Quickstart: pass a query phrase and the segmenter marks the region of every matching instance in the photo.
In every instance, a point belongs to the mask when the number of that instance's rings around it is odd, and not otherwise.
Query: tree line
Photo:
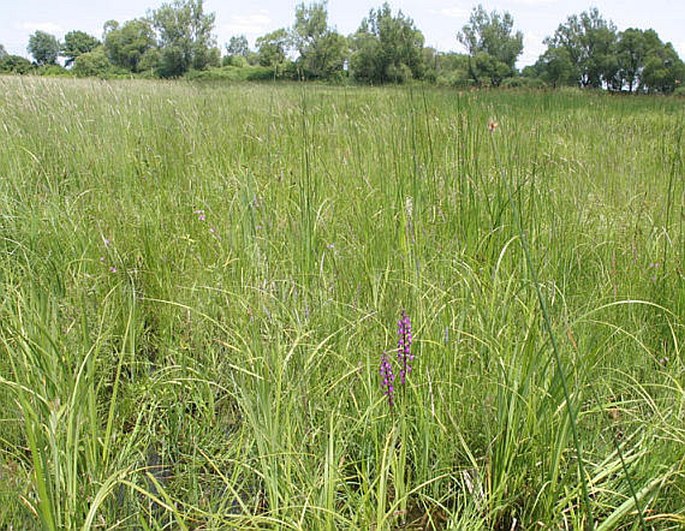
[[[517,71],[516,62],[523,50],[523,33],[514,29],[514,20],[510,13],[488,12],[480,5],[474,8],[467,23],[456,34],[456,39],[466,49],[465,53],[442,52],[426,46],[424,37],[411,18],[400,11],[394,13],[388,3],[370,11],[353,34],[344,36],[329,24],[326,1],[297,5],[292,26],[275,30],[257,38],[253,50],[244,35],[233,36],[220,50],[213,32],[216,15],[204,11],[203,0],[174,0],[142,17],[120,23],[114,20],[105,21],[101,38],[76,30],[68,32],[62,41],[42,30],[30,35],[27,49],[34,61],[8,54],[0,44],[0,72],[60,74],[106,77],[131,76],[173,78],[177,77],[351,81],[370,84],[401,83],[414,80],[464,87],[574,86],[638,93],[671,93],[678,89],[685,74],[685,65],[671,43],[663,43],[655,30],[630,28],[620,31],[595,8],[568,17],[544,42],[546,49],[535,64]],[[57,64],[61,56],[64,66]]]

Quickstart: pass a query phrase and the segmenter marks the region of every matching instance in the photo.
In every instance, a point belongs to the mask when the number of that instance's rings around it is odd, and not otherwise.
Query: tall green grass
[[[682,353],[685,294],[683,287],[683,107],[677,99],[609,96],[576,92],[458,92],[419,88],[335,88],[294,85],[237,85],[0,78],[0,427],[0,527],[61,529],[118,528],[356,529],[679,528],[683,526],[684,370]],[[404,308],[414,323],[416,365],[392,412],[381,391],[378,371],[381,352],[396,348],[396,321]],[[490,134],[488,120],[500,123]]]

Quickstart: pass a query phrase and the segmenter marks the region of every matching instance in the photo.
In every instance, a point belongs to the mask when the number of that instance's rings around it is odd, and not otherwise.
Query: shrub
[[[538,78],[522,77],[512,77],[504,80],[501,84],[501,88],[510,89],[542,89],[547,87],[547,84],[542,80]]]
[[[107,57],[103,45],[92,51],[81,55],[76,58],[73,69],[74,74],[79,77],[99,77],[103,78],[108,76],[112,70],[112,66]]]
[[[26,74],[30,72],[34,67],[28,59],[17,55],[6,55],[0,62],[0,72],[7,73]]]
[[[60,65],[51,64],[39,67],[36,71],[36,73],[43,76],[56,77],[68,77],[73,76],[71,72],[62,66]]]

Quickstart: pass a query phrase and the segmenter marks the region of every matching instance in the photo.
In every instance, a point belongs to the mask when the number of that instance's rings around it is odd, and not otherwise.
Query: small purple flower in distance
[[[388,404],[391,409],[394,404],[394,384],[395,376],[393,373],[391,365],[386,352],[382,353],[380,366],[381,386],[388,399]]]
[[[206,219],[205,211],[200,209],[201,210],[195,210],[194,213],[195,214],[198,216],[198,220],[201,221],[205,221]]]
[[[398,360],[400,367],[400,383],[405,385],[407,376],[412,371],[411,363],[414,358],[414,356],[411,351],[412,337],[411,320],[405,310],[402,310],[401,316],[398,322]]]
[[[117,268],[114,266],[110,266],[109,270],[111,273],[115,273],[117,272]]]

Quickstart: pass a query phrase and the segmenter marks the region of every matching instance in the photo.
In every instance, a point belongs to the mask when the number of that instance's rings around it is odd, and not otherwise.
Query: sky
[[[514,19],[515,29],[524,32],[524,50],[517,63],[519,67],[534,63],[545,48],[542,41],[570,16],[597,6],[604,18],[613,21],[619,31],[632,27],[642,29],[656,29],[663,42],[672,42],[680,57],[685,60],[685,0],[613,0],[597,1],[525,0],[493,1],[486,0],[479,3],[488,11],[510,12]],[[101,38],[103,22],[113,19],[121,22],[142,16],[163,4],[163,0],[0,0],[0,41],[9,53],[28,56],[26,49],[29,35],[38,30],[46,31],[60,38],[68,31],[81,30]],[[296,6],[302,0],[204,0],[205,11],[216,13],[215,34],[221,48],[234,35],[245,34],[253,47],[256,38],[277,28],[292,26]],[[400,10],[414,20],[416,27],[423,32],[426,44],[442,51],[465,51],[456,38],[456,34],[468,20],[471,11],[479,2],[459,0],[388,0],[394,12]],[[329,25],[346,35],[354,33],[370,9],[379,7],[384,0],[328,0]]]

